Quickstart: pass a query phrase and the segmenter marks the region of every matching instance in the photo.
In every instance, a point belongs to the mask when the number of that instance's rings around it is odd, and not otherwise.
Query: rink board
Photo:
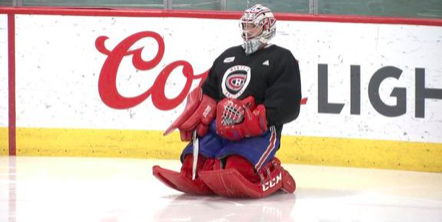
[[[179,141],[178,134],[163,138],[162,133],[183,109],[187,93],[198,85],[216,57],[227,48],[241,43],[238,32],[238,13],[214,14],[207,13],[163,12],[87,10],[27,9],[14,15],[16,99],[15,111],[16,137],[12,140],[18,155],[148,157],[177,159],[185,144]],[[317,17],[284,15],[279,19],[277,36],[272,42],[291,50],[300,63],[303,97],[307,99],[298,119],[284,127],[282,147],[278,154],[284,162],[403,169],[442,172],[442,84],[442,20],[386,20],[373,19],[341,21],[335,17]],[[6,135],[9,119],[3,114],[0,119],[1,135],[0,150],[7,150],[10,137]],[[8,30],[2,21],[1,36]]]
[[[8,32],[6,31],[8,27],[7,23],[8,19],[7,20],[7,15],[0,14],[0,59],[0,155],[4,155],[8,154],[8,109],[8,51],[6,50],[8,47]]]
[[[332,138],[300,136],[283,136],[281,146],[276,155],[284,162],[289,163],[340,166],[346,166],[408,170],[413,170],[433,172],[442,172],[441,162],[442,150],[441,144],[372,140]],[[71,156],[104,157],[147,158],[170,159],[178,159],[186,143],[180,141],[178,132],[176,132],[166,137],[162,136],[163,131],[129,131],[82,129],[41,129],[19,128],[17,132],[17,155],[32,156]]]
[[[8,155],[9,151],[8,142],[9,142],[8,133],[8,128],[1,127],[0,130],[0,155]]]

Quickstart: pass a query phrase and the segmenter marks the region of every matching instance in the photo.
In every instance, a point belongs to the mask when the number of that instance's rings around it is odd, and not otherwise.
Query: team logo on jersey
[[[223,77],[222,84],[222,91],[225,96],[229,98],[233,98],[235,99],[242,95],[249,83],[251,78],[251,68],[247,66],[241,65],[237,65],[228,69],[225,73]]]

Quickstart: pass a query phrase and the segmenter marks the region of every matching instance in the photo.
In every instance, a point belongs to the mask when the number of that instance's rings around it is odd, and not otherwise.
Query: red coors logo
[[[157,32],[145,31],[131,35],[122,41],[112,50],[107,49],[104,44],[108,37],[106,36],[101,36],[96,39],[95,46],[98,51],[107,56],[100,73],[98,86],[99,94],[103,102],[108,106],[115,109],[125,109],[133,107],[139,104],[152,95],[152,101],[155,107],[161,110],[170,110],[178,106],[186,97],[190,90],[193,81],[200,79],[200,86],[207,75],[208,71],[201,74],[195,75],[191,64],[183,60],[175,61],[164,67],[157,77],[153,85],[142,94],[134,97],[125,97],[120,94],[117,89],[117,72],[123,58],[127,56],[132,56],[132,64],[136,69],[146,71],[154,68],[160,63],[163,57],[165,49],[165,45],[163,39]],[[169,99],[165,95],[165,85],[168,78],[172,71],[182,65],[183,74],[186,78],[186,82],[184,87],[180,94],[174,98]],[[130,47],[143,38],[152,38],[158,43],[158,52],[152,60],[144,61],[141,56],[144,47],[130,50]]]

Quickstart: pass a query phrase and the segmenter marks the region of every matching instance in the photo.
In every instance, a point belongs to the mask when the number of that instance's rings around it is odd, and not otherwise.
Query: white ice
[[[257,221],[338,222],[363,222],[367,221],[380,222],[442,222],[442,174],[405,171],[300,165],[282,164],[293,175],[297,183],[295,194],[278,193],[267,198],[255,200],[230,199],[214,196],[206,197],[186,195],[167,187],[152,176],[152,166],[157,165],[178,171],[180,165],[179,161],[168,160],[104,158],[17,157],[0,156],[0,222],[24,222],[28,221],[61,222],[69,221],[82,222],[94,221],[105,222],[160,221],[237,221],[242,222]]]

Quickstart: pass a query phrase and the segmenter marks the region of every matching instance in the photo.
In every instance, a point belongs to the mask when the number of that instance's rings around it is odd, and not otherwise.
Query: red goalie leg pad
[[[296,185],[294,180],[289,173],[282,168],[278,163],[280,161],[271,161],[260,174],[263,178],[262,182],[253,183],[247,179],[235,168],[231,168],[222,170],[204,171],[200,173],[200,177],[209,188],[218,195],[226,197],[239,198],[260,198],[265,197],[281,189],[289,193],[293,193],[296,189]]]
[[[195,179],[194,182],[191,178],[183,177],[180,173],[159,167],[160,166],[153,166],[153,175],[162,182],[169,187],[182,192],[191,194],[204,195],[214,194],[200,179]]]
[[[260,181],[260,178],[254,167],[251,162],[248,161],[248,160],[241,156],[237,155],[230,155],[232,156],[228,156],[226,160],[225,169],[235,168],[237,171],[249,181],[253,183],[256,183]]]
[[[260,184],[255,184],[250,182],[235,169],[231,168],[229,169],[218,170],[212,171],[207,171],[201,172],[200,177],[204,182],[212,191],[221,196],[235,198],[260,198],[269,195],[278,189],[276,186],[264,192]]]
[[[194,180],[192,180],[192,169],[193,155],[187,155],[183,162],[183,165],[180,173],[165,169],[158,166],[153,166],[153,175],[162,182],[169,187],[182,192],[191,194],[204,195],[208,195],[213,194],[209,187],[204,184],[202,180],[198,177]],[[199,172],[203,167],[206,160],[203,156],[199,156],[197,164],[197,172]],[[213,163],[210,159],[208,162]]]

